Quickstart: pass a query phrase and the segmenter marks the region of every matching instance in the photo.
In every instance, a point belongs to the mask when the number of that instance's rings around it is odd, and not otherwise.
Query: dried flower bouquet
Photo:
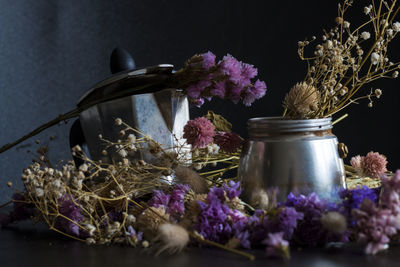
[[[318,39],[314,36],[310,40],[298,41],[298,52],[300,59],[306,61],[308,65],[308,70],[304,80],[293,87],[286,96],[284,102],[284,117],[291,118],[308,119],[330,117],[350,105],[364,99],[368,100],[368,107],[372,107],[374,98],[379,98],[383,94],[381,89],[370,90],[366,93],[359,95],[360,89],[364,89],[366,84],[381,78],[398,78],[400,63],[392,61],[389,57],[389,45],[396,36],[400,30],[400,22],[396,21],[400,7],[396,0],[385,1],[381,0],[377,1],[372,0],[370,5],[364,7],[363,13],[368,19],[362,24],[354,27],[346,18],[346,11],[353,5],[353,0],[346,0],[338,6],[338,15],[335,20],[336,26],[322,35],[322,42],[316,45],[313,56],[306,56],[305,49]]]

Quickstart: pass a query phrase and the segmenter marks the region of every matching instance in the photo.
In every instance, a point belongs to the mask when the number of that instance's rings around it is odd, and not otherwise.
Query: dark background
[[[297,42],[313,35],[320,37],[323,28],[328,29],[333,26],[337,11],[337,1],[308,0],[304,1],[241,1],[237,0],[211,1],[147,1],[51,0],[0,0],[0,145],[20,137],[39,125],[73,108],[80,97],[94,84],[110,75],[108,64],[111,51],[117,46],[127,49],[134,57],[138,67],[170,62],[178,68],[192,55],[210,50],[220,58],[228,53],[259,68],[259,77],[266,82],[268,89],[266,96],[249,108],[216,99],[199,109],[195,108],[191,110],[192,117],[203,115],[210,109],[223,115],[233,123],[235,131],[246,137],[246,122],[250,117],[280,115],[282,111],[281,104],[285,94],[293,84],[303,79],[307,66],[297,58]],[[380,101],[375,101],[373,109],[367,108],[367,102],[347,108],[350,117],[335,126],[334,133],[350,148],[350,156],[365,154],[372,149],[388,156],[390,170],[400,166],[400,159],[397,126],[400,122],[398,114],[400,92],[398,80],[381,80],[374,85],[384,90]],[[20,171],[30,163],[31,156],[26,154],[26,150],[35,148],[34,139],[41,139],[45,144],[51,134],[57,138],[50,144],[53,161],[69,158],[68,132],[71,122],[67,124],[54,127],[42,134],[0,155],[0,201],[8,200],[12,192],[5,186],[8,180],[19,186]],[[352,26],[365,17],[361,8],[370,1],[358,1],[356,8],[350,13]],[[390,59],[395,62],[400,58],[399,41],[391,45]],[[369,91],[369,85],[363,89]]]

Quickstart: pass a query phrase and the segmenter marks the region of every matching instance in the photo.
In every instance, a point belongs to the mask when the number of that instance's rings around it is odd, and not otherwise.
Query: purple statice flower
[[[13,210],[8,214],[1,214],[0,226],[6,226],[11,223],[31,218],[34,214],[34,205],[28,202],[23,194],[19,193],[15,193],[12,195],[13,205]]]
[[[154,190],[152,198],[149,202],[149,205],[157,208],[161,206],[165,207],[166,211],[173,216],[177,218],[183,215],[185,211],[185,197],[190,188],[189,185],[178,184],[170,194],[166,194],[160,190]]]
[[[222,150],[226,152],[231,153],[235,152],[242,146],[243,140],[238,134],[230,132],[223,132],[219,131],[221,132],[217,132],[214,138],[214,143],[218,145],[221,149]]]
[[[247,87],[244,91],[243,102],[246,106],[250,106],[254,101],[261,98],[265,95],[266,91],[266,86],[265,82],[258,80],[257,80],[253,86],[251,86]]]
[[[284,234],[283,232],[278,232],[276,233],[269,233],[268,236],[262,243],[266,245],[266,256],[269,257],[278,257],[289,258],[289,242],[283,238]]]
[[[162,190],[154,190],[152,195],[152,199],[149,201],[149,205],[154,207],[157,208],[160,206],[162,206],[167,207],[170,201],[171,196],[169,194],[165,194]]]
[[[126,232],[125,233],[128,239],[128,241],[135,245],[139,242],[142,241],[143,237],[143,232],[139,231],[138,232],[130,225],[129,225]]]
[[[202,66],[205,70],[209,70],[211,67],[215,66],[215,63],[216,55],[209,51],[206,53],[204,53],[200,56],[202,56]]]
[[[270,232],[282,232],[286,240],[290,240],[298,224],[298,222],[304,218],[304,213],[296,211],[296,209],[292,207],[282,207],[278,209],[277,215],[267,218],[265,222],[266,229]]]
[[[297,212],[300,212],[304,215],[303,219],[299,221],[297,227],[294,231],[293,236],[294,241],[303,244],[307,244],[312,246],[328,242],[347,241],[347,235],[345,234],[341,235],[332,233],[323,228],[321,221],[321,217],[325,212],[335,210],[338,208],[333,204],[328,201],[320,199],[316,193],[312,193],[307,196],[302,195],[296,196],[294,194],[290,193],[284,206],[295,208]]]
[[[70,220],[59,216],[56,222],[56,227],[60,230],[65,231],[65,233],[77,236],[80,234],[80,229],[78,225],[85,217],[81,214],[81,208],[75,204],[69,195],[65,195],[58,200],[59,208],[59,213],[64,216],[70,219]]]
[[[183,184],[178,184],[171,193],[171,198],[169,203],[167,207],[167,212],[174,216],[181,216],[184,214],[185,210],[185,197],[190,188],[189,185]]]
[[[364,199],[368,199],[375,203],[377,202],[379,193],[381,188],[376,188],[372,189],[364,185],[355,189],[344,189],[339,192],[339,196],[341,197],[342,201],[339,208],[340,212],[346,216],[350,225],[355,225],[355,222],[351,215],[351,211],[354,209],[359,209],[361,204]]]
[[[184,128],[184,132],[183,136],[186,140],[188,144],[192,145],[193,148],[203,148],[212,142],[215,135],[215,126],[211,122],[211,121],[204,117],[201,117],[188,121]]]
[[[258,70],[252,65],[240,61],[228,54],[216,64],[215,61],[215,54],[208,52],[203,54],[194,56],[187,62],[186,67],[180,74],[184,76],[179,76],[179,81],[183,82],[183,86],[191,102],[198,106],[202,105],[205,99],[210,100],[215,96],[223,99],[227,98],[236,104],[243,99],[245,105],[250,106],[255,100],[264,96],[266,91],[266,86],[264,82],[258,80],[253,84],[251,80],[258,74]]]
[[[217,198],[221,201],[230,200],[240,196],[241,192],[242,192],[240,188],[240,182],[235,182],[231,180],[232,181],[229,181],[227,185],[226,182],[223,186],[219,187],[213,186],[209,191],[209,193],[207,197],[208,200],[213,200],[211,199]]]
[[[241,62],[236,59],[232,55],[228,54],[228,55],[224,56],[222,60],[218,63],[219,67],[219,71],[235,84],[239,83],[242,78],[242,66]]]
[[[199,201],[198,202],[200,209],[197,221],[194,225],[194,229],[202,235],[206,239],[224,244],[229,240],[234,237],[238,239],[243,247],[248,248],[250,247],[250,242],[249,238],[250,236],[247,225],[248,217],[241,212],[230,208],[227,204],[227,202],[239,196],[241,192],[239,189],[240,183],[236,183],[232,181],[228,184],[221,187],[212,187],[209,192],[205,202]]]
[[[210,92],[213,96],[216,96],[222,99],[224,99],[226,96],[226,89],[227,91],[226,85],[226,81],[222,80],[224,81],[221,81],[215,82],[213,87]]]

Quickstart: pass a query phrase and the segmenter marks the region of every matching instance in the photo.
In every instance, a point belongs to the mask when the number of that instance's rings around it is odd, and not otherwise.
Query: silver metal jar
[[[338,199],[337,190],[346,187],[344,164],[338,153],[338,142],[336,136],[332,134],[331,118],[300,120],[289,120],[278,117],[250,118],[248,125],[249,138],[243,148],[239,169],[239,178],[242,182],[244,197],[251,202],[275,188],[278,189],[277,200],[284,201],[290,192],[305,194],[315,192],[322,197],[332,199]]]

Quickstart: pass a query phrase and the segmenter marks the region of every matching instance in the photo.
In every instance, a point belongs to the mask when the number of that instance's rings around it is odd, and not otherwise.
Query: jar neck
[[[261,117],[259,118],[253,118],[248,121],[248,127],[249,137],[253,139],[278,136],[323,136],[332,135],[331,131],[332,127],[331,118],[314,119],[298,120],[291,120],[285,119],[281,117]]]

